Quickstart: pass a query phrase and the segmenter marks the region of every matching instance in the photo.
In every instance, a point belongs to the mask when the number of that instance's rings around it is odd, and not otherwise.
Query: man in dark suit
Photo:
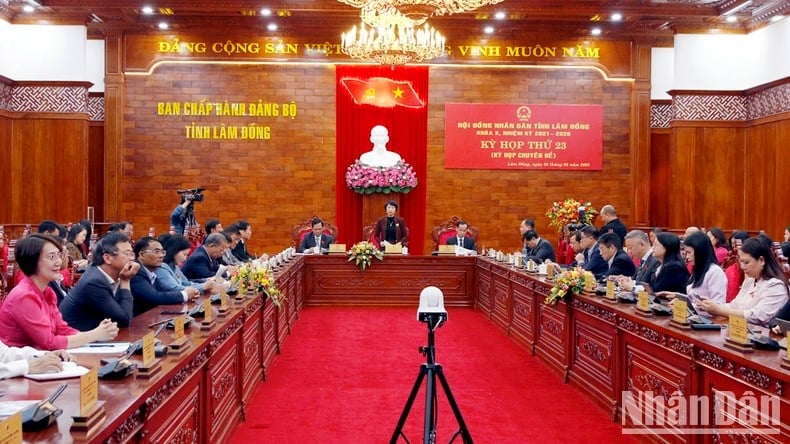
[[[611,205],[606,205],[602,207],[600,214],[602,219],[605,223],[600,230],[600,235],[611,232],[617,234],[620,239],[621,245],[624,245],[625,238],[627,231],[625,224],[617,217],[615,208]]]
[[[471,236],[467,236],[468,228],[468,223],[463,220],[459,220],[456,224],[456,236],[450,237],[446,239],[446,245],[458,245],[465,249],[472,250],[476,250],[476,246],[474,241]]]
[[[130,281],[140,268],[138,263],[133,261],[134,254],[128,238],[125,234],[120,232],[107,234],[94,246],[92,263],[86,270],[75,286],[59,306],[64,320],[72,327],[82,331],[94,330],[105,318],[117,323],[119,327],[127,327],[133,316],[133,298],[130,288]]]
[[[218,259],[222,256],[228,245],[227,239],[223,233],[213,233],[208,235],[203,245],[197,248],[187,259],[182,267],[182,271],[187,278],[191,280],[201,280],[211,278],[215,276],[219,270],[220,266]]]
[[[522,239],[523,246],[522,247],[522,256],[525,258],[531,255],[532,253],[531,249],[526,245],[526,241],[523,240],[523,237],[526,232],[530,230],[535,230],[535,224],[534,219],[530,218],[526,218],[521,221],[519,229]]]
[[[131,278],[130,286],[134,301],[133,312],[135,316],[139,315],[157,306],[162,305],[180,304],[196,298],[200,293],[193,287],[186,287],[182,290],[164,291],[157,290],[154,284],[156,277],[154,270],[163,264],[165,252],[160,242],[154,238],[146,236],[135,242],[134,252],[140,265],[139,271]],[[225,237],[215,232],[212,236],[217,235]]]
[[[255,259],[255,257],[249,254],[246,244],[251,237],[252,233],[252,227],[250,223],[244,220],[241,220],[234,223],[238,226],[241,237],[232,251],[233,255],[240,261],[245,262]]]
[[[633,230],[626,235],[625,244],[629,254],[637,265],[636,272],[632,277],[636,283],[646,283],[652,287],[653,282],[655,275],[660,263],[653,255],[647,235],[642,230]]]
[[[609,268],[608,264],[601,255],[598,243],[598,231],[596,227],[589,225],[581,228],[581,237],[580,241],[581,245],[584,249],[583,256],[583,260],[581,263],[586,271],[591,271],[598,281],[605,276]]]
[[[306,234],[301,241],[297,251],[300,253],[319,253],[328,250],[329,246],[334,240],[331,235],[324,233],[324,222],[319,218],[314,218],[311,222],[312,232]]]
[[[524,261],[532,260],[538,264],[544,263],[547,259],[553,262],[556,260],[555,252],[550,242],[539,237],[535,230],[529,230],[524,233],[523,238],[526,243],[526,246],[530,248],[531,252],[529,256],[524,257]]]
[[[599,237],[598,242],[600,250],[600,254],[609,266],[608,270],[605,276],[633,276],[636,272],[636,268],[632,259],[622,249],[619,237],[614,233],[604,233]]]

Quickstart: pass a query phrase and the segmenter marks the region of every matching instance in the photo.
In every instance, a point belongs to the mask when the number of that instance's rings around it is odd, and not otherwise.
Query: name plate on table
[[[441,254],[450,254],[454,255],[455,253],[455,246],[453,245],[439,245],[438,248],[438,253]]]
[[[346,252],[346,244],[329,244],[328,254],[345,254]]]
[[[387,254],[402,254],[402,245],[400,244],[386,244],[385,247],[384,253]]]
[[[725,340],[724,346],[731,349],[739,351],[743,353],[753,353],[754,347],[749,338],[749,330],[747,321],[744,317],[735,315],[729,315],[728,334]]]

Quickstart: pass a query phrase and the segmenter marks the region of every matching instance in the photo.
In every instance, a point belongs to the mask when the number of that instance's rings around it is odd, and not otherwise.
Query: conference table
[[[443,290],[446,309],[451,313],[457,307],[473,307],[489,318],[493,328],[498,328],[545,364],[561,380],[575,386],[605,410],[615,422],[626,418],[624,427],[653,442],[745,442],[747,437],[759,442],[790,442],[790,396],[785,388],[790,380],[790,371],[781,368],[781,352],[759,350],[746,354],[724,347],[726,331],[692,331],[671,327],[667,317],[641,317],[632,304],[604,302],[600,296],[582,295],[550,307],[542,303],[552,284],[545,278],[485,257],[387,255],[363,271],[342,255],[307,255],[296,257],[276,270],[277,285],[288,301],[278,308],[258,293],[231,299],[230,313],[217,319],[211,329],[201,330],[197,319],[185,332],[191,346],[181,353],[160,358],[161,370],[147,379],[133,375],[118,381],[99,381],[99,398],[107,417],[89,437],[69,431],[79,411],[78,380],[38,382],[23,378],[0,381],[1,401],[46,398],[62,381],[70,384],[55,404],[64,410],[56,424],[40,432],[24,432],[24,441],[39,443],[102,442],[183,442],[212,443],[226,442],[237,424],[251,415],[264,415],[268,412],[249,412],[249,404],[283,346],[289,346],[287,340],[304,306],[354,305],[418,307],[420,290],[431,284]],[[625,394],[635,397],[649,393],[667,398],[675,395],[728,400],[735,407],[733,420],[692,433],[677,424],[663,424],[662,434],[648,434],[656,428],[633,425],[634,409],[624,405]],[[771,400],[781,423],[772,425],[770,434],[745,436],[766,430],[738,413],[749,410],[749,396]],[[160,313],[183,306],[162,306],[135,318],[119,336],[119,341],[133,341],[154,330],[149,326],[172,316]],[[90,367],[99,365],[100,355],[78,355],[79,364]],[[649,417],[655,419],[671,410],[671,405],[653,404]],[[691,406],[697,416],[714,412],[719,403]],[[173,331],[167,329],[159,337],[165,345],[173,341]]]

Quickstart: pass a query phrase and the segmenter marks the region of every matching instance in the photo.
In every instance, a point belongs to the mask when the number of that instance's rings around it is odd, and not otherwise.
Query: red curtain
[[[371,150],[370,131],[375,125],[384,125],[389,131],[388,149],[399,154],[404,161],[412,165],[419,181],[418,186],[409,193],[400,195],[399,215],[404,218],[410,231],[409,250],[412,254],[424,254],[426,199],[427,146],[428,67],[397,67],[360,65],[350,66],[336,66],[336,212],[340,243],[352,244],[362,240],[362,227],[375,221],[362,221],[362,202],[363,196],[350,190],[345,183],[345,172],[363,153]],[[385,78],[395,82],[407,82],[423,105],[418,107],[397,106],[382,107],[356,101],[344,79],[354,79],[366,81],[372,78]],[[385,213],[382,207],[381,216]]]

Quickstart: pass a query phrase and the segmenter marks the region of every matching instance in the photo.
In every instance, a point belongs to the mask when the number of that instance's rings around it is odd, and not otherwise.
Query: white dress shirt
[[[28,360],[44,354],[42,352],[30,347],[9,347],[0,340],[0,379],[10,378],[27,374],[29,370],[28,364]]]

